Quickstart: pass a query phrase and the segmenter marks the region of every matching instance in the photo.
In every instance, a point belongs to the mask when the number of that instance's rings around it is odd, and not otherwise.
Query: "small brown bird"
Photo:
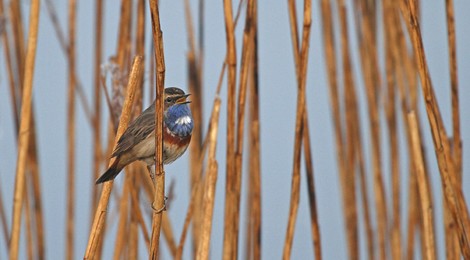
[[[96,180],[96,184],[108,181],[114,179],[121,171],[127,165],[137,160],[144,161],[149,167],[155,164],[155,102],[149,107],[131,123],[120,138],[116,147],[111,156],[116,157],[115,161],[104,174]],[[164,116],[163,120],[164,124],[163,133],[163,164],[168,164],[179,158],[186,150],[190,142],[193,128],[194,127],[193,120],[188,104],[187,97],[191,94],[187,94],[182,90],[175,87],[165,88],[164,99]]]

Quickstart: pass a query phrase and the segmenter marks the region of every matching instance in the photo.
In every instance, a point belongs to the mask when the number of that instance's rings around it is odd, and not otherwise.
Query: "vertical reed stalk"
[[[10,23],[12,27],[13,35],[13,42],[15,47],[14,51],[17,70],[18,78],[20,89],[20,94],[24,87],[25,60],[25,55],[26,48],[25,50],[24,35],[24,30],[20,0],[15,1],[11,1],[10,6],[10,16],[11,20]]]
[[[17,166],[16,172],[12,224],[10,244],[10,259],[18,259],[19,244],[21,221],[21,213],[23,198],[25,191],[25,181],[26,161],[30,138],[30,118],[31,120],[32,94],[33,80],[36,54],[39,19],[40,1],[38,0],[32,0],[30,11],[28,42],[26,53],[23,87],[22,105],[19,132]]]
[[[85,254],[84,259],[93,259],[96,255],[99,242],[102,238],[103,229],[106,218],[107,207],[112,189],[114,180],[103,183],[103,186],[100,198],[96,211]],[[114,143],[114,148],[122,134],[123,134],[128,125],[131,115],[134,98],[135,94],[135,90],[140,83],[139,80],[141,79],[140,74],[143,73],[142,64],[142,57],[136,55],[129,78],[126,95],[121,115],[119,124]],[[108,164],[111,166],[115,159],[113,157]]]
[[[203,208],[202,212],[201,231],[200,239],[197,250],[196,259],[208,259],[210,254],[210,244],[212,225],[212,219],[215,200],[215,192],[218,170],[218,165],[215,158],[217,141],[218,127],[218,122],[219,118],[221,101],[220,98],[216,97],[213,108],[208,137],[208,165],[205,176],[205,190],[203,194],[203,202],[202,206]]]
[[[400,202],[400,184],[399,153],[396,112],[396,84],[394,75],[395,69],[395,60],[392,48],[394,44],[392,32],[394,27],[393,18],[394,9],[392,1],[384,1],[383,12],[383,27],[385,31],[385,45],[384,45],[386,60],[385,66],[386,68],[387,104],[385,104],[385,111],[387,119],[387,124],[389,133],[389,146],[391,167],[392,191],[392,216],[391,239],[391,248],[393,259],[400,259],[402,256],[401,227]]]
[[[458,226],[459,239],[462,255],[466,258],[470,258],[470,226],[467,207],[461,190],[457,183],[456,175],[454,169],[449,145],[445,129],[443,124],[441,115],[433,89],[427,66],[416,9],[415,5],[408,1],[409,16],[405,16],[406,12],[402,10],[404,15],[408,20],[409,26],[409,31],[412,41],[414,53],[416,53],[418,70],[420,77],[423,94],[425,98],[425,103],[432,134],[436,155],[441,176],[445,199],[448,203],[452,215]]]
[[[377,215],[377,219],[380,259],[386,259],[386,247],[389,242],[387,228],[388,230],[388,223],[387,204],[381,166],[381,145],[380,140],[381,128],[379,116],[379,108],[378,97],[380,93],[381,80],[379,71],[377,50],[375,18],[376,8],[372,2],[362,1],[361,5],[363,13],[361,17],[361,40],[360,44],[361,62],[363,70],[368,107],[369,123],[371,135],[372,160],[373,176],[373,184],[375,196],[375,203]],[[399,257],[400,253],[400,237],[396,236],[397,240],[394,242],[393,253],[394,257]]]
[[[30,205],[30,194],[28,194],[28,186],[26,182],[25,184],[25,188],[26,186],[25,193],[26,193],[24,197],[25,200],[23,205],[25,208],[25,212],[26,240],[26,248],[28,259],[33,259],[33,237],[32,232],[33,234],[32,227],[32,217]]]
[[[95,21],[94,66],[94,106],[93,125],[92,123],[93,131],[93,167],[92,184],[98,178],[100,173],[102,160],[101,131],[101,123],[102,119],[101,114],[101,85],[100,87],[102,57],[103,43],[103,27],[104,5],[103,0],[97,0],[95,3]],[[91,215],[96,209],[98,201],[98,194],[99,190],[97,185],[93,185],[92,190],[92,208]],[[90,220],[93,216],[92,214]]]
[[[297,84],[298,93],[297,98],[296,119],[294,145],[293,168],[291,190],[291,196],[288,222],[283,252],[283,259],[289,259],[291,254],[297,214],[298,210],[300,195],[300,170],[301,156],[302,140],[305,122],[304,121],[304,116],[306,104],[306,90],[307,68],[310,43],[310,33],[312,16],[311,1],[309,0],[304,1],[303,16],[303,25],[302,38],[300,44],[299,43],[295,1],[288,1],[291,30],[291,36],[293,43],[294,57],[296,66]],[[301,47],[299,52],[299,46]]]
[[[159,8],[156,0],[150,0],[150,5],[152,21],[153,38],[155,49],[156,71],[156,97],[155,121],[156,125],[155,130],[156,149],[155,156],[156,163],[155,168],[156,175],[154,181],[155,190],[153,206],[157,209],[164,209],[165,179],[165,175],[163,169],[163,115],[165,68],[164,52],[163,43],[163,38],[160,23]],[[159,244],[162,216],[162,212],[155,211],[153,214],[152,229],[151,244],[149,258],[152,259],[157,259],[159,252]]]
[[[460,186],[462,181],[462,142],[460,134],[459,90],[458,81],[456,44],[455,27],[453,0],[446,0],[446,13],[447,23],[448,43],[450,74],[451,97],[452,105],[452,118],[453,128],[452,151],[455,174]],[[447,203],[445,203],[444,212],[444,216],[446,236],[446,255],[447,259],[459,259],[459,245],[455,221],[452,218]]]
[[[413,111],[408,113],[408,118],[411,134],[411,139],[413,150],[413,159],[415,167],[415,171],[417,176],[417,181],[419,194],[421,202],[421,212],[423,219],[423,227],[422,234],[425,251],[424,258],[431,260],[436,259],[433,220],[433,207],[431,203],[430,196],[431,192],[428,185],[427,179],[425,176],[426,172],[425,172],[423,155],[421,150],[421,146],[416,116]]]
[[[126,174],[123,189],[119,203],[119,220],[118,227],[114,249],[114,259],[121,259],[121,255],[123,254],[124,249],[128,246],[130,241],[128,235],[128,231],[127,229],[129,225],[129,210],[130,186],[129,188],[133,172],[129,174]],[[131,168],[133,167],[128,167]]]
[[[191,191],[196,188],[196,180],[200,179],[200,174],[203,173],[199,170],[203,162],[199,160],[202,148],[202,132],[203,112],[202,107],[203,101],[202,96],[203,92],[202,73],[202,54],[201,47],[196,48],[196,42],[193,24],[193,19],[191,13],[190,4],[188,0],[184,0],[185,10],[185,14],[186,26],[188,34],[188,40],[189,50],[187,54],[187,67],[189,91],[192,96],[192,101],[191,110],[194,121],[194,127],[191,140],[190,149],[190,187]],[[202,213],[202,206],[198,206],[193,209],[197,210],[193,216],[192,234],[193,250],[193,258],[195,255],[198,247],[200,224]],[[198,193],[195,204],[202,205],[202,193]],[[203,30],[203,25],[201,21],[200,22],[199,30]],[[201,45],[204,39],[199,39],[199,45]],[[195,52],[197,48],[198,53]]]
[[[304,118],[304,129],[303,138],[304,154],[306,163],[306,174],[308,193],[310,214],[311,228],[312,241],[314,250],[315,260],[322,260],[321,247],[321,241],[319,224],[318,219],[317,206],[315,190],[314,171],[313,167],[312,154],[310,146],[310,141],[308,119],[308,115],[307,110],[305,107]]]
[[[0,32],[3,43],[3,47],[5,54],[4,54],[7,70],[9,86],[10,86],[10,95],[12,104],[13,116],[15,124],[15,133],[18,133],[19,123],[19,110],[18,112],[19,105],[18,103],[19,95],[18,91],[16,87],[15,78],[14,74],[10,48],[10,44],[8,34],[6,28],[6,18],[4,27],[5,29],[2,34]],[[4,5],[3,0],[0,0],[0,17],[6,17],[6,14],[4,10]]]
[[[236,211],[237,193],[237,175],[235,171],[235,121],[236,105],[235,101],[236,91],[236,68],[237,66],[236,55],[235,28],[231,0],[224,0],[224,12],[226,35],[227,52],[226,61],[228,69],[227,88],[227,135],[226,168],[226,184],[225,207],[223,255],[223,260],[236,259],[238,254],[238,211]]]
[[[68,104],[67,113],[67,147],[68,151],[67,168],[68,175],[67,176],[67,183],[68,191],[67,195],[66,234],[66,259],[70,260],[73,259],[74,253],[75,216],[75,209],[74,211],[75,203],[75,84],[75,68],[76,64],[75,60],[76,52],[75,48],[76,26],[76,14],[77,6],[75,0],[70,0],[68,13],[69,17],[69,27],[68,52],[68,56],[69,80],[67,104]]]
[[[232,217],[234,217],[233,222],[235,225],[234,229],[237,235],[237,241],[235,250],[238,251],[238,238],[240,215],[240,202],[242,178],[244,133],[245,125],[246,93],[249,69],[252,62],[251,56],[253,51],[253,22],[254,2],[253,0],[249,0],[246,13],[245,28],[244,28],[241,58],[239,81],[237,115],[235,149],[235,170],[232,181],[233,183],[232,188],[234,188],[233,200],[230,206],[233,211]]]
[[[340,1],[338,9],[341,26],[341,41],[343,62],[344,80],[344,96],[346,124],[346,144],[345,163],[349,169],[355,169],[356,165],[355,146],[359,147],[357,138],[360,132],[358,122],[359,122],[358,113],[357,97],[352,70],[348,36],[347,17],[346,8],[343,1]],[[359,255],[358,246],[357,215],[357,211],[355,189],[355,171],[351,174],[344,170],[343,175],[340,179],[343,191],[343,203],[348,241],[349,257],[352,259],[358,259]]]
[[[257,12],[258,0],[253,1],[253,12],[252,16],[253,24],[253,50],[249,89],[250,93],[250,98],[249,105],[250,103],[249,126],[251,127],[250,131],[249,148],[249,188],[248,205],[249,211],[247,229],[251,242],[247,248],[247,258],[256,260],[261,259],[262,247],[262,243],[261,239],[262,231],[261,220],[262,222],[261,201],[261,173],[260,150],[260,128],[259,93],[259,81],[258,48],[258,10]]]

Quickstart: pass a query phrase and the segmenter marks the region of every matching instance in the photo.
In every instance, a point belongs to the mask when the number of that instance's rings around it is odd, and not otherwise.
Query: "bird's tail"
[[[118,167],[118,160],[116,160],[108,169],[105,173],[104,173],[96,180],[95,184],[99,184],[104,182],[112,180],[119,174],[122,169],[123,168]]]

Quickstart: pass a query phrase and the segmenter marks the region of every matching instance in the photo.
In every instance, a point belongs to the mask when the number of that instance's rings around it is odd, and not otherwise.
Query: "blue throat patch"
[[[165,114],[164,119],[165,124],[172,133],[178,136],[183,137],[187,136],[191,134],[194,126],[192,115],[190,110],[187,104],[182,104],[180,105],[174,105],[168,108]],[[189,117],[191,120],[181,120],[185,117]]]

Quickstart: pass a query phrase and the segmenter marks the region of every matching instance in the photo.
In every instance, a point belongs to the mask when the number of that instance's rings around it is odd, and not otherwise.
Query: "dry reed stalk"
[[[424,161],[421,146],[417,120],[415,113],[412,111],[408,113],[408,122],[411,133],[411,141],[413,149],[413,160],[417,179],[417,183],[421,204],[421,213],[423,217],[423,225],[422,236],[425,249],[425,254],[422,256],[426,259],[436,259],[436,251],[434,238],[433,215],[433,210],[430,198],[431,194],[425,174]]]
[[[407,151],[410,156],[413,152],[411,142],[411,133],[407,118],[407,114],[410,108],[410,92],[412,80],[405,75],[406,70],[403,65],[408,59],[408,54],[404,44],[404,38],[398,17],[398,11],[396,5],[391,1],[387,1],[384,13],[387,19],[384,26],[386,26],[387,58],[390,64],[386,64],[387,68],[387,80],[388,84],[395,84],[398,88],[399,100],[403,122],[405,129],[407,144]],[[408,214],[407,241],[403,245],[401,257],[407,257],[407,259],[413,259],[414,254],[415,234],[419,219],[417,207],[417,199],[418,197],[415,170],[412,160],[409,169],[409,199]],[[398,232],[396,230],[391,236],[396,236]],[[389,75],[394,78],[392,83],[390,81]],[[394,214],[396,214],[396,208],[394,208]],[[407,90],[406,85],[410,85]],[[398,220],[394,216],[394,221]],[[393,207],[398,206],[394,203]],[[411,70],[413,68],[406,68]]]
[[[224,10],[224,15],[226,34],[227,53],[226,60],[228,69],[227,88],[227,123],[226,178],[225,210],[224,225],[223,259],[236,259],[238,252],[238,212],[235,208],[238,194],[237,191],[237,176],[235,170],[235,121],[236,105],[235,101],[236,93],[236,69],[237,65],[236,54],[235,27],[233,17],[232,4],[232,0],[223,0]]]
[[[162,230],[166,241],[168,245],[169,250],[172,257],[175,258],[177,254],[177,245],[175,241],[173,233],[174,233],[172,228],[170,219],[166,213],[162,215]]]
[[[155,85],[156,74],[155,67],[155,59],[150,58],[149,60],[150,64],[149,69],[150,73],[149,80],[149,86],[148,97],[149,103],[152,103],[153,102],[155,98],[155,94],[153,90],[153,88]],[[155,50],[153,44],[150,44],[150,56],[155,56]]]
[[[16,0],[10,2],[10,19],[11,19],[10,23],[12,27],[13,35],[13,43],[16,48],[14,48],[15,58],[18,76],[19,85],[20,89],[20,94],[23,90],[24,84],[25,54],[26,56],[25,50],[24,29],[22,15],[21,6],[20,1]]]
[[[444,202],[444,211],[443,213],[445,232],[446,258],[447,259],[456,260],[460,259],[460,247],[458,239],[458,233],[456,223],[452,216],[452,214],[450,211],[449,207],[445,201]]]
[[[25,195],[25,180],[26,162],[30,139],[31,115],[33,78],[37,44],[38,27],[40,4],[39,0],[35,0],[31,2],[29,23],[28,42],[25,59],[23,87],[23,92],[20,125],[19,132],[17,166],[15,181],[15,186],[11,235],[10,242],[10,259],[18,259],[19,242],[21,223],[21,212],[24,193]]]
[[[84,259],[92,259],[95,257],[98,244],[101,239],[106,217],[106,211],[114,181],[108,181],[103,184],[101,195],[96,211],[85,254]],[[135,56],[128,83],[126,95],[120,120],[114,143],[115,146],[120,137],[127,127],[131,116],[133,102],[136,88],[139,84],[140,74],[143,73],[142,66],[142,56]],[[108,164],[111,166],[115,159],[113,157]]]
[[[174,237],[174,233],[172,227],[171,220],[167,214],[163,214],[162,217],[161,232],[162,230],[166,243],[167,241],[168,248],[172,257],[176,259],[177,250],[177,246]],[[141,182],[142,186],[145,188],[146,194],[149,201],[153,200],[155,192],[155,188],[153,185],[152,178],[151,180],[150,175],[146,175],[146,180]],[[171,182],[170,185],[168,194],[170,194],[167,201],[171,203],[172,199],[173,199],[172,194],[173,182]],[[148,250],[150,251],[150,238],[149,240]]]
[[[448,42],[450,72],[452,104],[453,137],[452,144],[454,160],[455,167],[454,165],[455,172],[460,183],[461,182],[462,166],[462,144],[460,132],[460,121],[459,98],[458,73],[457,72],[457,60],[456,45],[455,26],[453,0],[446,0],[446,14],[447,20]]]
[[[417,184],[416,172],[413,165],[410,165],[409,174],[410,175],[408,196],[409,196],[408,216],[407,235],[407,244],[406,242],[407,248],[405,255],[406,259],[410,260],[414,259],[415,241],[416,234],[419,223],[418,208],[418,197],[419,195],[417,189],[416,190]]]
[[[206,171],[203,198],[203,204],[200,239],[197,250],[196,259],[208,259],[210,252],[210,242],[212,226],[212,220],[215,197],[215,192],[217,177],[218,165],[215,158],[217,141],[218,127],[218,122],[219,118],[221,101],[218,96],[214,101],[214,105],[207,138],[209,143],[208,154],[208,166]]]
[[[452,151],[455,174],[459,185],[461,185],[462,179],[462,142],[460,132],[460,122],[459,99],[459,92],[457,68],[457,61],[455,27],[453,0],[446,0],[446,14],[447,22],[448,44],[449,57],[451,96],[452,106],[452,120],[453,126]],[[460,256],[456,224],[452,218],[448,208],[447,203],[445,203],[444,212],[445,233],[446,241],[446,255],[447,259],[458,259]]]
[[[116,49],[116,57],[115,61],[121,71],[121,72],[125,71],[125,64],[128,59],[130,53],[127,52],[127,46],[130,39],[131,22],[132,0],[121,0],[121,5],[119,26],[119,30]]]
[[[250,128],[249,143],[249,168],[248,201],[247,205],[248,209],[248,214],[247,235],[248,233],[246,259],[261,259],[261,232],[262,234],[261,225],[262,216],[261,207],[261,174],[260,151],[260,131],[259,108],[259,87],[258,42],[258,14],[257,7],[259,1],[255,0],[253,4],[253,12],[252,16],[253,24],[253,50],[252,61],[249,85],[250,96],[249,124]]]
[[[202,226],[202,230],[200,234],[201,238],[196,256],[196,259],[208,259],[210,254],[210,242],[212,226],[212,220],[213,212],[215,197],[215,188],[217,179],[218,165],[216,160],[210,157],[208,164],[206,180],[206,187],[203,198],[204,200],[202,220],[201,222]]]
[[[131,196],[132,202],[131,204],[132,208],[132,212],[133,214],[136,218],[140,227],[142,230],[143,237],[148,250],[150,249],[150,238],[147,227],[146,226],[139,204],[139,199],[138,194],[136,190],[131,190]]]
[[[113,259],[117,260],[121,258],[123,253],[128,245],[129,240],[128,233],[127,229],[129,224],[129,213],[132,214],[132,212],[129,212],[130,207],[129,203],[130,191],[130,181],[132,177],[132,174],[135,174],[135,172],[131,170],[125,177],[122,193],[118,204],[119,214],[118,219],[119,219],[114,249],[114,254]],[[131,166],[127,168],[132,168]]]
[[[131,214],[131,220],[129,230],[129,243],[127,253],[127,255],[125,255],[126,259],[139,259],[138,250],[138,241],[139,243],[138,236],[138,230],[139,224],[135,219],[134,221],[135,217]]]
[[[374,187],[379,244],[379,254],[381,259],[386,259],[386,249],[388,241],[387,233],[388,225],[387,204],[381,166],[381,148],[380,137],[381,129],[380,125],[378,97],[380,93],[381,80],[378,63],[378,54],[375,34],[376,30],[375,25],[375,16],[376,10],[375,5],[370,2],[365,1],[361,1],[362,11],[364,12],[361,16],[361,29],[362,36],[360,44],[361,62],[366,90],[367,101],[368,106],[369,123],[371,134],[373,179]],[[401,244],[399,235],[392,238],[394,246],[392,252],[395,257],[399,257],[401,253],[400,244]],[[396,161],[392,161],[392,165],[396,163]],[[396,177],[397,173],[392,173]],[[395,233],[400,231],[395,229]]]
[[[19,112],[18,110],[19,106],[18,102],[19,97],[18,88],[16,88],[15,79],[13,68],[12,59],[11,60],[10,42],[6,28],[5,24],[5,29],[1,34],[0,32],[3,43],[4,49],[5,54],[4,54],[8,77],[8,81],[10,88],[10,96],[12,104],[13,115],[15,128],[15,133],[19,132],[18,131],[19,125]],[[6,17],[6,14],[4,10],[4,5],[3,0],[0,0],[0,17]]]
[[[335,41],[333,31],[332,11],[329,1],[322,1],[321,3],[323,27],[324,28],[323,37],[325,48],[328,77],[330,84],[329,93],[330,91],[330,103],[333,113],[333,124],[335,131],[336,152],[340,179],[346,176],[346,153],[345,142],[343,136],[341,117],[341,110],[339,100],[335,49],[334,44]],[[364,212],[364,221],[367,240],[367,251],[369,259],[374,259],[374,236],[370,218],[368,196],[367,186],[365,172],[363,151],[361,142],[360,131],[356,128],[354,140],[355,140],[356,153],[359,164],[361,191],[361,195]],[[346,213],[344,201],[343,198],[343,206]]]
[[[191,192],[191,200],[188,206],[188,208],[183,226],[183,229],[181,233],[179,243],[176,254],[175,259],[181,259],[189,226],[191,220],[194,213],[194,207],[196,206],[197,200],[196,202],[197,194],[201,194],[201,191],[204,187],[204,183],[202,179],[198,179],[194,188]],[[212,119],[216,110],[217,103],[219,99],[220,89],[222,82],[223,77],[225,70],[225,62],[220,74],[216,95],[216,97],[214,100],[213,107],[210,118]],[[202,148],[201,157],[197,160],[204,161],[205,157],[205,152],[209,143],[209,139],[210,129],[212,129],[212,120],[210,120],[208,128],[209,130],[204,138],[203,146]],[[200,164],[200,168],[197,170],[202,171],[202,164]],[[198,176],[202,177],[202,174],[198,174]]]
[[[302,140],[303,140],[306,168],[306,172],[311,221],[311,227],[313,247],[315,251],[316,259],[321,259],[321,254],[320,235],[317,217],[315,194],[314,188],[313,167],[312,157],[311,153],[309,131],[307,111],[306,103],[305,103],[303,119],[303,135]],[[307,60],[303,60],[301,58],[308,59],[308,50],[299,50],[299,39],[297,23],[297,14],[296,14],[294,2],[290,1],[289,4],[289,10],[291,27],[291,36],[293,40],[294,58],[296,66],[296,74],[299,85],[303,80],[303,84],[306,84],[306,79],[301,77],[306,77],[306,70],[302,73],[302,67],[307,65],[300,62],[308,62]],[[308,39],[310,31],[306,34],[304,26],[303,39]],[[302,48],[308,48],[303,41],[303,45]],[[307,55],[307,57],[302,57],[302,55]]]
[[[322,259],[321,248],[321,242],[320,229],[318,219],[317,207],[315,190],[314,171],[313,167],[312,154],[310,146],[310,141],[308,119],[308,115],[307,110],[305,107],[304,118],[304,126],[303,139],[304,153],[306,168],[306,178],[308,191],[309,205],[311,226],[311,230],[312,240],[314,251],[315,259],[320,260]]]
[[[155,128],[155,139],[156,147],[155,158],[156,162],[155,167],[155,177],[154,182],[155,190],[153,206],[157,209],[162,209],[166,206],[164,205],[165,183],[165,175],[163,169],[163,116],[164,92],[165,66],[163,42],[163,38],[160,24],[159,7],[156,0],[150,0],[150,8],[152,20],[153,41],[155,46],[156,74],[156,83],[155,87],[156,91],[155,118],[156,127]],[[160,232],[162,220],[162,211],[158,212],[154,211],[153,215],[152,226],[151,244],[149,256],[149,259],[157,259],[159,254],[159,246]]]
[[[70,0],[68,12],[69,20],[69,26],[68,31],[69,35],[67,48],[68,60],[68,72],[69,78],[67,98],[67,155],[68,153],[67,162],[67,197],[66,230],[66,259],[73,260],[74,252],[75,217],[75,89],[76,83],[75,83],[76,51],[75,47],[76,29],[76,14],[77,6],[75,0]]]
[[[30,189],[32,189],[32,198],[33,200],[31,208],[34,210],[34,214],[35,234],[36,235],[35,242],[37,243],[36,247],[37,251],[35,255],[40,258],[44,258],[45,254],[44,224],[44,218],[42,208],[42,198],[38,160],[37,151],[37,146],[35,124],[35,118],[33,112],[30,119],[30,127],[31,137],[29,144],[28,157],[29,163],[28,168],[30,176],[29,180],[31,183]],[[32,111],[34,111],[34,102],[32,105]]]
[[[24,184],[26,188],[25,191],[24,200],[25,200],[23,205],[25,209],[25,213],[24,218],[25,216],[26,236],[26,250],[28,259],[33,259],[33,253],[34,249],[33,248],[33,244],[32,217],[30,205],[30,198],[28,192],[28,186],[26,182],[25,184]]]
[[[452,102],[452,111],[453,133],[453,152],[455,168],[455,171],[459,179],[461,178],[462,170],[462,144],[460,132],[460,121],[459,98],[458,76],[457,69],[456,37],[455,34],[455,22],[454,15],[453,0],[446,0],[446,15],[447,21],[448,43],[449,56],[450,72],[450,79]]]
[[[246,93],[249,69],[252,61],[251,57],[253,48],[253,22],[254,2],[253,0],[249,0],[247,6],[244,32],[243,36],[239,82],[238,99],[235,140],[235,158],[234,173],[231,180],[232,196],[230,206],[226,205],[226,210],[229,206],[233,219],[232,223],[233,227],[232,232],[235,232],[236,236],[234,244],[236,253],[234,254],[238,256],[238,236],[240,225],[240,200],[241,194],[243,158],[243,150],[245,125]],[[217,165],[208,165],[211,167],[211,171],[216,171]],[[208,175],[206,178],[206,185],[209,185]]]
[[[202,99],[202,90],[203,86],[202,81],[202,53],[200,48],[196,48],[196,42],[194,34],[193,21],[191,13],[190,4],[188,0],[184,1],[184,3],[186,26],[188,34],[188,40],[189,50],[187,54],[187,63],[189,92],[192,96],[192,102],[191,109],[194,120],[194,125],[190,147],[190,190],[195,189],[196,181],[199,180],[201,172],[199,169],[201,168],[202,161],[198,160],[201,156],[202,144],[202,124],[203,120]],[[201,205],[202,193],[197,193],[196,203],[198,206],[194,208],[196,211],[193,217],[192,234],[193,251],[191,252],[194,258],[198,247],[200,225],[202,214],[202,209]],[[203,26],[200,24],[200,30],[203,30]],[[199,39],[200,45],[203,39]]]
[[[294,1],[288,0],[291,33],[291,37],[293,42],[294,57],[296,66],[297,84],[298,93],[297,97],[296,120],[295,128],[294,149],[291,192],[291,197],[289,211],[289,215],[283,252],[283,259],[290,259],[295,229],[295,226],[300,197],[300,170],[301,156],[302,140],[305,122],[304,121],[304,116],[306,105],[306,90],[307,68],[310,40],[311,22],[312,18],[311,1],[309,0],[304,1],[303,16],[303,28],[301,42],[299,44],[296,14],[296,5]]]
[[[136,193],[137,197],[136,200],[132,199],[132,194],[135,194],[135,191],[140,189],[140,183],[136,179],[136,174],[132,174],[132,177],[130,181],[131,205],[129,235],[129,241],[127,259],[138,259],[138,248],[139,238],[138,236],[139,220],[137,216],[134,212],[135,207],[140,211],[139,206],[139,201],[140,193]],[[145,72],[145,30],[146,28],[145,23],[146,19],[145,6],[145,0],[137,0],[136,17],[136,21],[134,29],[135,32],[134,55],[138,55],[144,57],[143,66]],[[141,113],[143,105],[144,77],[142,73],[140,83],[136,91],[136,104],[134,112],[134,117]],[[145,171],[143,167],[138,167],[134,167],[135,173]]]
[[[392,183],[392,210],[391,243],[391,251],[393,259],[400,259],[402,255],[401,227],[400,200],[400,193],[401,189],[400,184],[399,148],[398,143],[398,134],[396,114],[396,84],[394,72],[395,72],[395,59],[391,45],[394,44],[392,32],[394,26],[400,26],[393,23],[393,14],[394,10],[392,1],[384,1],[383,14],[383,24],[385,31],[385,46],[384,44],[386,60],[385,64],[386,72],[386,78],[387,100],[385,106],[385,110],[389,135],[389,147],[391,168],[390,168]]]
[[[346,139],[345,163],[348,169],[353,169],[352,174],[345,170],[340,178],[341,184],[343,191],[343,203],[345,218],[349,255],[350,259],[359,259],[359,254],[358,247],[357,212],[355,180],[356,152],[359,141],[357,139],[360,134],[358,106],[357,101],[357,96],[353,76],[350,51],[349,46],[346,8],[342,0],[338,8],[341,27],[341,40],[344,77],[344,97],[346,125]]]
[[[99,176],[101,169],[102,160],[101,129],[101,97],[101,68],[103,52],[103,21],[104,7],[103,0],[97,0],[95,3],[95,31],[94,54],[94,88],[93,122],[92,126],[93,130],[93,167],[92,182],[94,182]],[[92,185],[91,206],[92,204],[90,219],[93,217],[93,213],[96,209],[98,201],[99,185]]]
[[[454,170],[454,166],[445,128],[442,121],[442,118],[434,92],[428,70],[423,46],[419,24],[417,17],[415,6],[408,1],[409,16],[405,16],[406,12],[402,8],[402,14],[406,17],[409,24],[409,33],[411,36],[414,52],[416,54],[418,70],[420,77],[423,94],[425,98],[425,103],[432,135],[443,187],[445,197],[452,215],[458,226],[459,239],[462,255],[466,258],[470,258],[470,224],[468,210],[460,187],[457,182],[457,177]]]

